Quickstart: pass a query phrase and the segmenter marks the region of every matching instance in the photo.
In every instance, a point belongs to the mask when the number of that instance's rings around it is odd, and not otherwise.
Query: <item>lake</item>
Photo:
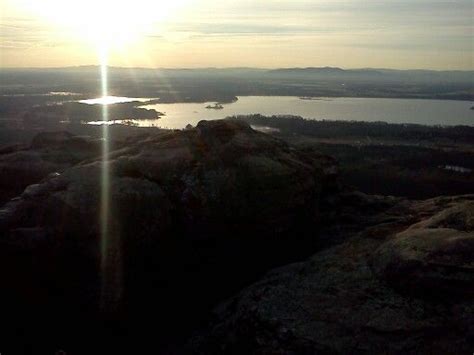
[[[413,123],[429,125],[474,125],[474,110],[470,110],[474,103],[467,101],[410,99],[376,98],[321,98],[305,100],[298,97],[284,96],[240,96],[236,102],[223,105],[223,109],[209,109],[205,107],[216,102],[196,103],[168,103],[148,105],[144,104],[142,108],[153,109],[166,114],[158,120],[131,120],[141,126],[157,126],[165,128],[183,128],[188,124],[195,125],[202,119],[213,120],[235,115],[242,115],[259,113],[265,115],[295,115],[311,119],[324,120],[384,121],[391,123]]]

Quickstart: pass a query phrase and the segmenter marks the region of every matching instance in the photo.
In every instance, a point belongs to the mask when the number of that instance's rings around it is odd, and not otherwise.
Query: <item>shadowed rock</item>
[[[154,313],[162,332],[161,341],[169,341],[166,335],[176,327],[190,327],[216,299],[241,285],[259,270],[292,257],[297,253],[307,253],[309,243],[314,243],[316,230],[312,224],[323,215],[320,210],[323,198],[338,188],[334,161],[329,157],[296,149],[282,141],[254,130],[243,122],[223,120],[210,122],[202,121],[193,129],[163,132],[134,140],[111,152],[106,163],[109,170],[109,232],[105,241],[101,237],[101,180],[103,164],[100,158],[85,161],[26,189],[21,196],[5,205],[0,212],[0,243],[23,257],[5,259],[2,269],[15,268],[22,260],[34,257],[36,268],[23,270],[26,276],[42,280],[41,287],[29,292],[41,294],[51,292],[52,279],[66,290],[41,305],[55,316],[62,304],[67,311],[61,313],[69,322],[96,312],[100,296],[107,301],[106,308],[134,322]],[[63,135],[59,137],[36,139],[34,147],[62,143],[71,137]],[[80,305],[82,313],[74,316],[73,305]],[[170,304],[180,306],[179,316]],[[153,329],[139,327],[141,334]]]
[[[308,260],[276,269],[215,309],[215,320],[188,343],[189,352],[208,354],[421,353],[469,354],[474,346],[473,261],[473,196],[442,197],[421,202],[340,191],[335,161],[312,150],[300,150],[235,120],[200,122],[195,128],[178,131],[161,131],[132,139],[110,153],[105,162],[109,172],[108,235],[102,236],[102,157],[83,159],[31,186],[0,210],[0,280],[4,286],[1,311],[9,326],[1,334],[30,334],[52,344],[67,338],[72,349],[80,349],[85,336],[99,336],[103,344],[120,348],[125,336],[134,348],[141,344],[183,344],[190,331],[200,326],[210,308],[272,266],[299,260],[323,245],[339,244],[320,251]],[[77,143],[75,138],[63,133],[38,138],[30,151],[57,152]],[[101,323],[99,308],[115,321],[112,328]]]
[[[430,354],[434,353],[453,354],[467,353],[474,347],[473,248],[474,235],[468,231],[472,214],[472,195],[451,198],[446,197],[419,202],[400,201],[381,214],[373,215],[370,229],[354,235],[342,244],[318,253],[306,261],[274,270],[230,300],[220,305],[215,311],[216,318],[206,332],[194,338],[189,347],[196,353],[209,354],[288,354],[343,353]],[[384,222],[390,215],[393,221],[388,225]],[[411,221],[400,217],[412,215]],[[445,229],[448,225],[459,229]]]
[[[252,130],[247,124],[235,121],[203,122],[193,130],[160,134],[132,144],[111,154],[108,164],[110,171],[110,190],[114,228],[124,235],[137,241],[168,238],[164,230],[173,226],[190,233],[189,238],[196,239],[229,230],[260,231],[268,236],[288,230],[302,214],[317,218],[317,208],[323,185],[330,183],[330,178],[323,170],[334,164],[331,159],[316,154],[310,155],[297,150],[276,139]],[[79,243],[98,235],[101,182],[101,160],[78,165],[48,179],[39,185],[27,189],[20,198],[4,208],[4,212],[13,208],[15,212],[11,220],[5,219],[1,223],[17,227],[28,225],[43,229],[54,238],[68,234],[70,241],[77,237]],[[32,147],[70,144],[71,137],[64,133],[59,136],[44,135],[35,139]],[[88,221],[86,228],[79,227],[84,220]],[[173,210],[173,215],[164,216],[167,210]]]
[[[457,297],[474,298],[474,235],[472,231],[474,226],[474,204],[471,200],[459,203],[443,211],[412,226],[382,245],[377,251],[373,263],[375,270],[392,285],[402,291],[434,298],[441,297],[448,298]]]
[[[100,152],[100,142],[95,140],[75,136],[67,132],[43,132],[35,136],[30,146],[20,146],[10,149],[3,149],[0,153],[0,205],[7,201],[8,199],[21,193],[28,185],[39,182],[50,174],[53,173],[61,172],[85,159],[97,156]]]

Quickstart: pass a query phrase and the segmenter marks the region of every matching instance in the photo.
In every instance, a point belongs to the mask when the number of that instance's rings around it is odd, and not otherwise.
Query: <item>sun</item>
[[[47,21],[61,31],[66,31],[78,40],[89,42],[102,49],[106,47],[123,46],[138,40],[150,32],[164,20],[171,16],[189,0],[175,0],[171,1],[161,0],[78,0],[71,1],[62,0],[18,0],[24,7]]]

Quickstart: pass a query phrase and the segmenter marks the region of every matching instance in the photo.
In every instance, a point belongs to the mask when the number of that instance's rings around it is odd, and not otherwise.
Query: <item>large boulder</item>
[[[464,230],[469,229],[473,195],[453,198],[446,197],[420,202],[399,201],[391,208],[372,216],[372,225],[343,243],[318,253],[308,260],[271,271],[258,282],[247,288],[215,309],[215,318],[209,327],[193,338],[189,345],[191,352],[205,354],[360,354],[431,354],[435,353],[452,354],[470,353],[474,347],[473,250],[473,234]],[[416,287],[417,293],[406,291]],[[461,229],[445,229],[449,226]]]
[[[455,205],[429,218],[425,219],[396,235],[377,250],[373,259],[373,266],[376,271],[391,284],[402,291],[422,295],[426,297],[455,297],[474,298],[474,201],[467,201]]]

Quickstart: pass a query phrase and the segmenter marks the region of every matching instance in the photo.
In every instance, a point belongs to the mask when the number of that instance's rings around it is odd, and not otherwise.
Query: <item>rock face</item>
[[[100,152],[100,142],[84,138],[74,136],[66,132],[44,132],[37,135],[33,140],[30,146],[24,146],[14,147],[0,151],[0,205],[6,202],[8,199],[18,195],[29,185],[40,181],[52,173],[61,172],[85,159],[98,155]]]
[[[442,298],[474,298],[474,201],[467,201],[458,203],[429,218],[422,221],[397,234],[378,249],[373,264],[376,271],[391,284],[402,291],[419,294],[425,297]]]
[[[107,164],[111,206],[110,211],[113,215],[115,228],[135,239],[166,238],[165,230],[173,224],[193,233],[193,238],[204,237],[212,232],[220,233],[225,228],[244,229],[262,229],[269,235],[287,231],[302,214],[316,218],[321,195],[334,184],[333,160],[328,157],[299,151],[276,139],[252,130],[247,124],[236,121],[203,121],[193,130],[164,133],[137,142],[111,153]],[[102,160],[98,159],[80,164],[27,189],[20,198],[4,208],[4,212],[13,208],[16,216],[23,215],[20,222],[13,220],[3,219],[2,223],[13,228],[31,225],[43,229],[55,239],[56,233],[76,235],[81,238],[97,234],[100,222],[97,218],[101,195]],[[33,147],[49,146],[51,139],[39,137],[33,141]],[[88,220],[88,228],[77,228],[77,221]],[[136,222],[143,227],[143,232],[136,229]],[[139,207],[139,216],[134,212]]]
[[[25,273],[14,279],[35,278],[40,285],[27,292],[44,296],[46,301],[40,306],[69,324],[101,306],[104,311],[122,314],[133,322],[153,314],[162,332],[160,337],[164,342],[176,323],[186,326],[192,326],[193,314],[204,309],[262,269],[271,265],[282,255],[290,255],[293,247],[304,249],[304,240],[314,240],[315,227],[307,228],[320,218],[322,200],[337,189],[335,162],[331,158],[312,152],[300,151],[275,138],[253,130],[245,122],[225,121],[200,122],[195,129],[161,132],[129,143],[111,153],[105,164],[100,158],[84,161],[26,189],[20,197],[6,204],[0,211],[0,243],[8,255],[21,256],[2,260],[2,279],[8,278],[5,270],[17,268]],[[43,137],[35,140],[32,146],[39,149],[70,137]],[[107,200],[107,232],[104,238],[104,213],[102,207]],[[36,260],[31,268],[20,267],[22,260]],[[81,309],[81,314],[71,314],[71,303]],[[66,285],[61,293],[56,292],[55,284]],[[104,191],[104,165],[108,173],[105,177],[108,188]],[[142,330],[157,331],[143,325]],[[180,304],[179,312],[172,305]],[[61,304],[67,311],[59,312]],[[22,289],[17,284],[10,289]]]
[[[474,196],[445,197],[424,201],[408,201],[400,198],[372,196],[340,189],[334,160],[311,150],[297,149],[280,140],[254,130],[238,120],[201,121],[196,127],[180,131],[157,131],[146,136],[137,136],[114,148],[105,159],[97,155],[100,145],[62,133],[38,136],[30,146],[0,153],[5,168],[22,167],[16,171],[28,172],[36,155],[45,175],[60,167],[61,173],[44,176],[0,209],[0,308],[2,337],[40,352],[53,353],[62,348],[71,353],[91,353],[89,338],[99,340],[98,352],[122,351],[124,341],[132,345],[130,353],[138,353],[137,345],[167,353],[182,353],[185,349],[168,349],[169,344],[184,344],[192,329],[202,329],[188,343],[188,352],[208,354],[423,353],[470,354],[474,346],[473,237]],[[278,268],[218,307],[210,326],[204,326],[209,311],[217,302],[230,297],[274,265],[282,265],[311,256],[317,250],[321,250],[306,261]],[[21,153],[27,156],[21,165]]]
[[[317,353],[452,354],[470,353],[474,345],[474,299],[473,295],[474,273],[474,236],[471,231],[474,208],[474,195],[454,198],[439,198],[422,202],[399,201],[376,218],[372,217],[372,225],[343,243],[318,253],[308,260],[272,271],[262,279],[216,309],[213,326],[192,341],[190,346],[196,353],[217,354],[313,354]]]

